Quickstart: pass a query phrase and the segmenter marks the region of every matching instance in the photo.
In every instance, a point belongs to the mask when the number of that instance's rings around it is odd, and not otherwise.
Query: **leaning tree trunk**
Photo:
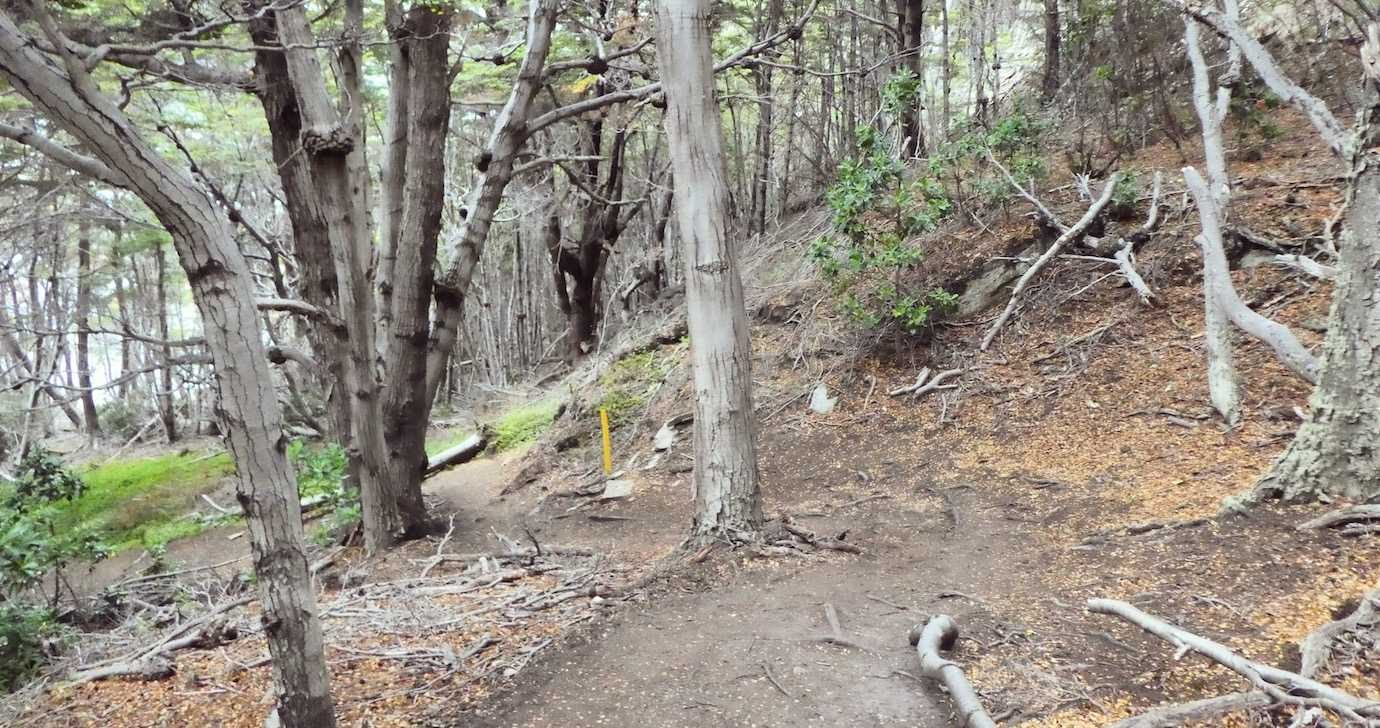
[[[710,34],[712,3],[708,0],[660,0],[657,4],[657,53],[667,101],[665,121],[676,189],[678,217],[685,252],[687,311],[695,389],[695,513],[692,540],[701,544],[721,539],[748,540],[756,537],[762,525],[756,454],[756,436],[751,387],[751,347],[736,249],[729,237],[722,129],[713,85]]]
[[[1319,381],[1310,401],[1310,412],[1289,448],[1257,486],[1255,496],[1303,500],[1338,497],[1361,501],[1380,497],[1380,267],[1380,160],[1373,154],[1366,154],[1348,192],[1348,205],[1339,247],[1340,258]]]
[[[280,722],[289,728],[331,728],[335,723],[321,629],[305,553],[305,541],[295,479],[286,455],[286,443],[264,345],[260,337],[250,270],[225,217],[184,171],[177,169],[156,153],[117,106],[101,92],[74,55],[62,53],[65,74],[37,50],[35,41],[20,31],[7,12],[0,11],[0,73],[11,87],[89,149],[111,170],[120,170],[128,185],[170,233],[203,321],[205,339],[212,355],[220,410],[227,427],[227,444],[237,467],[237,499],[245,513],[262,606],[262,622],[272,661]],[[38,6],[39,21],[54,48],[67,49],[67,41],[42,6]]]

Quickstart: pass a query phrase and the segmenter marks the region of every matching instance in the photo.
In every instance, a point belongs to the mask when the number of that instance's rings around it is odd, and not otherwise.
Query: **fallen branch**
[[[930,368],[926,367],[921,370],[914,383],[908,386],[888,391],[888,394],[894,397],[912,393],[914,399],[918,399],[928,393],[936,390],[957,388],[957,384],[941,386],[944,381],[963,372],[963,369],[950,369],[935,374],[933,378],[929,378]]]
[[[1174,626],[1144,612],[1125,602],[1107,599],[1090,599],[1086,605],[1090,612],[1117,616],[1176,646],[1176,658],[1192,650],[1244,677],[1256,688],[1276,702],[1308,707],[1321,707],[1363,725],[1380,725],[1380,702],[1361,699],[1301,675],[1247,659],[1218,643]]]
[[[1235,693],[1188,702],[1159,707],[1138,715],[1114,723],[1108,728],[1158,728],[1181,725],[1187,722],[1209,720],[1236,711],[1264,707],[1272,704],[1272,700],[1261,691]]]
[[[958,664],[942,657],[941,650],[952,650],[959,636],[959,630],[952,618],[947,615],[935,615],[922,627],[918,624],[909,632],[909,642],[917,649],[923,675],[942,682],[948,691],[966,728],[996,728],[996,724],[985,710],[979,698]]]
[[[1074,225],[1063,232],[1048,249],[1031,266],[1018,280],[1006,307],[985,335],[979,347],[981,351],[986,351],[1012,315],[1019,303],[1021,295],[1029,285],[1055,257],[1059,255],[1065,245],[1082,236],[1087,229],[1098,217],[1110,201],[1120,173],[1114,173],[1107,181],[1100,196]],[[1007,172],[1007,177],[1027,199],[1033,199]],[[990,160],[1004,171],[999,162],[989,155]]]

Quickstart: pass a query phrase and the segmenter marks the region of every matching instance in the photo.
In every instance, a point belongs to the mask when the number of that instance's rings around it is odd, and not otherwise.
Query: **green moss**
[[[684,341],[673,346],[650,350],[626,357],[615,364],[601,380],[602,395],[595,405],[596,410],[603,409],[608,412],[611,426],[616,429],[620,424],[636,417],[636,413],[644,407],[669,373],[681,359],[688,344]]]
[[[193,510],[197,497],[214,489],[221,479],[234,471],[230,456],[222,453],[209,457],[191,454],[171,454],[158,457],[125,460],[99,465],[80,473],[87,486],[82,496],[62,509],[57,521],[64,527],[91,527],[101,533],[109,542],[130,545],[143,542],[150,538],[159,543],[199,531],[203,526],[183,517],[188,510]]]
[[[529,443],[537,439],[554,421],[559,408],[558,403],[543,401],[524,406],[510,411],[500,418],[495,425],[495,446],[498,451],[506,451]]]

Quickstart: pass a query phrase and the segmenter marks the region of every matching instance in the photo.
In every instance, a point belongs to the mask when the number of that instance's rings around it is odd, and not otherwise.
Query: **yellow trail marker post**
[[[606,409],[601,408],[599,413],[600,417],[603,451],[603,464],[605,476],[612,475],[613,469],[610,430],[608,414]]]

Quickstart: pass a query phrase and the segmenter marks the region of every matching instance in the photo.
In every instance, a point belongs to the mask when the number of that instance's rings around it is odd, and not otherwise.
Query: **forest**
[[[795,726],[1380,726],[1380,6],[1362,0],[13,0],[0,5],[0,724],[19,726]]]

